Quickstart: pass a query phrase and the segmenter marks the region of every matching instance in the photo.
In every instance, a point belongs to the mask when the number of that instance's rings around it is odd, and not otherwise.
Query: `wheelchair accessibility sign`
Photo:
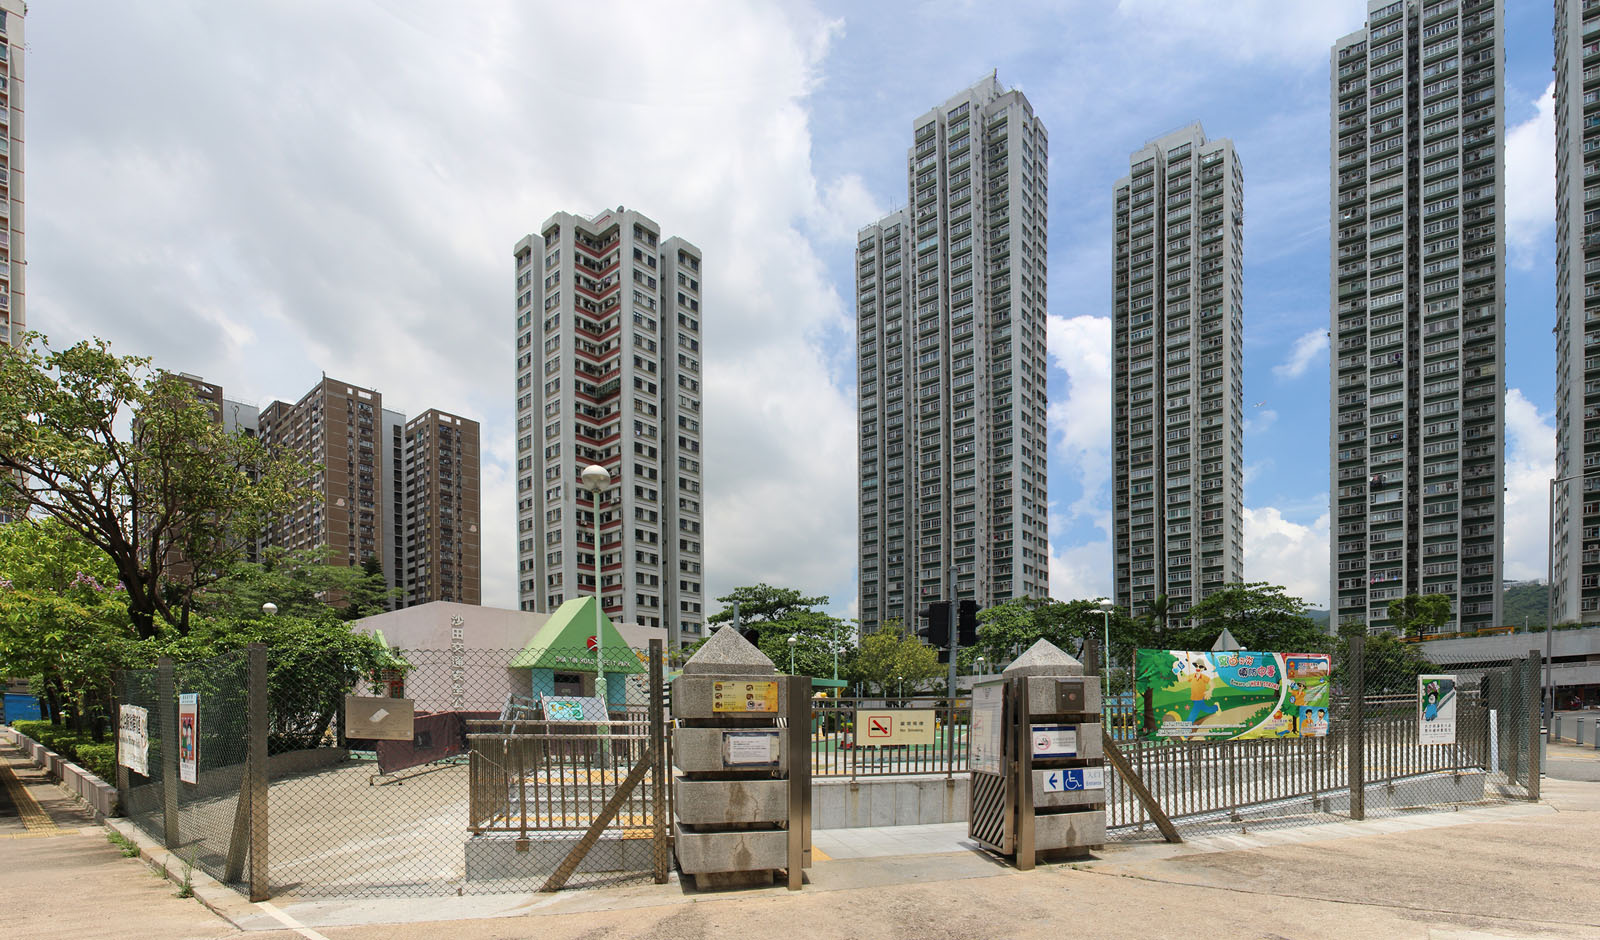
[[[1090,768],[1073,768],[1049,771],[1044,778],[1044,792],[1062,792],[1104,789],[1104,768],[1092,767]]]

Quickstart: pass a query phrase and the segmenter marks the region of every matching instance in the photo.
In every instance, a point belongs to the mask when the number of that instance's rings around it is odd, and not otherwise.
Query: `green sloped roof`
[[[600,619],[607,673],[643,673],[645,665],[617,631],[611,621],[598,606],[593,595],[565,601],[524,648],[508,665],[513,668],[559,669],[563,671],[596,672],[596,655],[588,649],[588,637],[595,635],[594,626],[596,615]]]

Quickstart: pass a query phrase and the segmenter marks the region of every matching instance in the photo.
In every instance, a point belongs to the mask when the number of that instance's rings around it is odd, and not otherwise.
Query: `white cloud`
[[[1505,404],[1507,442],[1505,474],[1505,531],[1503,543],[1503,577],[1508,580],[1546,579],[1548,558],[1548,518],[1549,480],[1555,476],[1555,431],[1551,413],[1544,414],[1515,387],[1507,392]]]
[[[1248,434],[1259,434],[1268,430],[1275,424],[1279,414],[1273,409],[1261,407],[1257,407],[1247,410],[1247,416],[1243,423],[1243,429]]]
[[[1533,104],[1536,109],[1535,115],[1511,128],[1506,137],[1506,193],[1507,235],[1512,265],[1525,270],[1533,266],[1537,257],[1552,251],[1555,208],[1555,160],[1554,81]]]
[[[1112,545],[1107,539],[1060,549],[1053,541],[1049,548],[1049,584],[1051,596],[1058,600],[1110,597],[1113,591],[1112,574]]]
[[[1111,413],[1111,320],[1106,317],[1082,316],[1067,318],[1050,314],[1047,321],[1047,341],[1050,366],[1066,375],[1067,395],[1048,406],[1049,431],[1054,443],[1051,458],[1075,469],[1086,499],[1104,502],[1102,490],[1110,475]],[[1083,510],[1086,506],[1074,506],[1072,516]]]
[[[857,177],[813,172],[810,97],[838,27],[807,6],[710,2],[630,7],[623,14],[485,0],[470,15],[439,20],[424,3],[318,7],[318,29],[306,33],[293,6],[243,12],[221,4],[177,16],[112,5],[91,18],[43,5],[30,19],[31,323],[61,341],[92,333],[111,339],[120,353],[156,353],[160,366],[202,374],[239,400],[298,399],[322,371],[383,391],[386,405],[414,413],[434,406],[483,421],[483,602],[515,606],[512,244],[554,212],[634,207],[703,249],[707,598],[762,578],[850,601],[855,560],[855,413],[850,370],[828,351],[850,346],[851,319],[820,257],[881,211]],[[595,16],[605,19],[604,67],[594,57]],[[260,43],[263,34],[300,36],[291,48]],[[106,83],[89,76],[138,73],[140,83]]]
[[[1302,334],[1294,343],[1288,358],[1283,362],[1273,367],[1273,373],[1281,379],[1295,379],[1305,374],[1309,367],[1327,352],[1329,345],[1327,331],[1321,327]]]
[[[1314,607],[1326,608],[1328,603],[1329,579],[1329,516],[1325,511],[1309,527],[1287,520],[1275,507],[1248,508],[1244,508],[1244,573],[1247,581],[1264,581],[1284,586],[1290,595],[1302,597]]]

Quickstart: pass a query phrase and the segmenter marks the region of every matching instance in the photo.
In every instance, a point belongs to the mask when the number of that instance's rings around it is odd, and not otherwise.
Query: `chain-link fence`
[[[121,785],[123,804],[137,825],[216,878],[237,883],[247,880],[242,860],[251,848],[261,848],[272,896],[413,896],[505,892],[664,879],[669,859],[670,813],[661,654],[606,646],[602,688],[594,649],[398,650],[380,675],[357,676],[304,650],[265,650],[266,719],[252,732],[248,721],[250,680],[245,653],[121,674],[121,702],[149,710],[148,774],[128,773]],[[179,777],[171,747],[186,701],[197,713],[199,747],[197,780]],[[265,737],[260,788],[268,808],[253,833],[247,746],[252,733]],[[408,704],[413,714],[408,738],[391,740],[395,714]],[[346,714],[346,694],[400,701],[363,703]]]
[[[148,721],[146,775],[118,767],[122,811],[140,828],[169,846],[184,862],[220,880],[239,880],[249,840],[237,802],[245,769],[247,665],[245,652],[239,651],[209,659],[121,672],[118,684],[119,703],[145,709]],[[188,717],[204,713],[204,722]]]
[[[1332,660],[1331,697],[1325,735],[1202,741],[1139,739],[1143,718],[1132,704],[1107,704],[1106,719],[1131,767],[1169,818],[1186,837],[1402,814],[1444,804],[1469,804],[1538,797],[1538,662],[1532,658],[1485,663],[1457,672],[1423,663],[1392,641],[1341,643]],[[1118,841],[1160,837],[1157,827],[1129,780],[1107,767],[1107,836]]]

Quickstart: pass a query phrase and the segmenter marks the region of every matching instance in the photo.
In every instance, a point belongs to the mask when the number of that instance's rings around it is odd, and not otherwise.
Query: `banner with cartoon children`
[[[1138,650],[1135,713],[1144,714],[1147,699],[1156,724],[1143,735],[1148,738],[1179,738],[1191,740],[1246,739],[1325,736],[1329,728],[1331,659],[1327,654],[1291,654],[1242,651],[1202,652]]]

